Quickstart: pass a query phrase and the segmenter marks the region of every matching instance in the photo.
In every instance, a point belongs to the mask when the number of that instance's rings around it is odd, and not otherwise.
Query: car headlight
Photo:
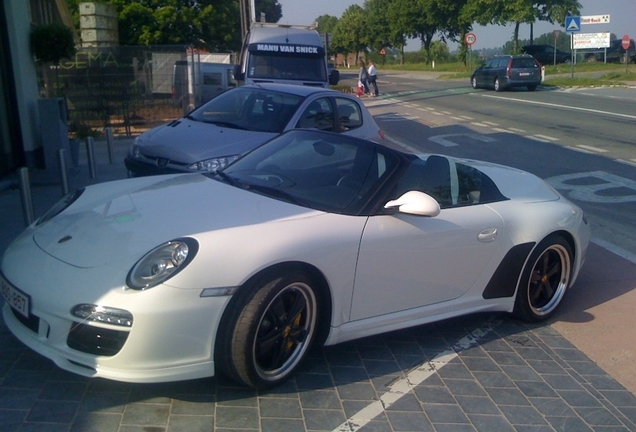
[[[59,214],[67,208],[77,200],[84,192],[85,188],[81,188],[66,195],[49,209],[46,213],[37,220],[36,225],[42,224]]]
[[[238,159],[239,155],[231,155],[233,156],[228,156],[209,159],[197,162],[187,167],[190,170],[194,171],[198,171],[215,172],[224,168],[233,162]]]
[[[136,159],[140,157],[141,156],[140,145],[140,141],[139,137],[136,137],[134,141],[130,146],[129,151],[129,156]]]
[[[178,273],[190,263],[198,251],[198,242],[190,238],[183,238],[170,241],[152,250],[139,260],[133,267],[128,274],[126,283],[129,287],[136,290],[144,290],[153,287],[166,281]]]

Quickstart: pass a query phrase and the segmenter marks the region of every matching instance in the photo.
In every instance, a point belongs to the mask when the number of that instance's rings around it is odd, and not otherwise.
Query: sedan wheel
[[[565,239],[560,236],[550,236],[540,243],[530,257],[522,275],[516,298],[514,312],[517,317],[529,321],[539,321],[546,320],[554,313],[561,301],[570,283],[572,267],[572,249]]]
[[[500,84],[499,78],[495,78],[494,85],[494,90],[498,92],[503,90]]]
[[[474,76],[471,80],[471,84],[473,89],[477,89],[478,87],[476,76],[475,78]]]
[[[231,377],[251,387],[262,389],[277,385],[290,376],[306,354],[314,338],[317,326],[318,310],[317,298],[311,280],[302,273],[297,273],[270,280],[251,292],[238,304],[230,304],[228,308],[241,307],[234,314],[234,318],[229,320],[219,330],[220,342],[217,346],[217,357],[225,357],[218,363],[222,370]]]

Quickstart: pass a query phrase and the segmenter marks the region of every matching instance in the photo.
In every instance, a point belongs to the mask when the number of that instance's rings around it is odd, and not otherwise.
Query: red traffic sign
[[[556,29],[558,30],[553,30],[553,36],[555,40],[560,36],[561,30]]]
[[[471,33],[467,33],[465,36],[465,43],[470,46],[474,44],[475,43],[477,39],[475,34]]]
[[[624,35],[622,39],[622,46],[624,50],[628,50],[630,46],[631,43],[629,35]]]

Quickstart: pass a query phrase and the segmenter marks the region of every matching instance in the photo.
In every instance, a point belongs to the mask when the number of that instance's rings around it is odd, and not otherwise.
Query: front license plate
[[[30,306],[30,298],[29,296],[13,286],[0,274],[0,290],[5,301],[14,309],[27,318],[29,318]]]

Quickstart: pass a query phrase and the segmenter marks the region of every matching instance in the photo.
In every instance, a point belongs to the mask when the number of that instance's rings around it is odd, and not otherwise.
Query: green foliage
[[[71,58],[76,52],[73,30],[62,24],[54,23],[36,26],[32,31],[30,37],[30,47],[33,54],[40,62],[58,64],[63,58]]]
[[[239,4],[237,0],[101,0],[105,3],[117,6],[120,45],[164,45],[183,44],[190,45],[213,52],[227,52],[240,50],[241,40],[239,17]],[[268,22],[277,22],[282,16],[282,7],[277,0],[255,0],[256,16],[260,18],[260,12],[264,12]],[[67,4],[75,22],[79,23],[79,0],[66,0]]]
[[[331,33],[334,29],[339,21],[337,17],[329,15],[322,15],[315,19],[317,26],[317,31],[320,33]]]
[[[365,50],[368,44],[366,28],[365,13],[361,6],[353,4],[347,8],[333,30],[332,39],[332,47],[335,52],[344,54],[353,53],[358,53]]]

